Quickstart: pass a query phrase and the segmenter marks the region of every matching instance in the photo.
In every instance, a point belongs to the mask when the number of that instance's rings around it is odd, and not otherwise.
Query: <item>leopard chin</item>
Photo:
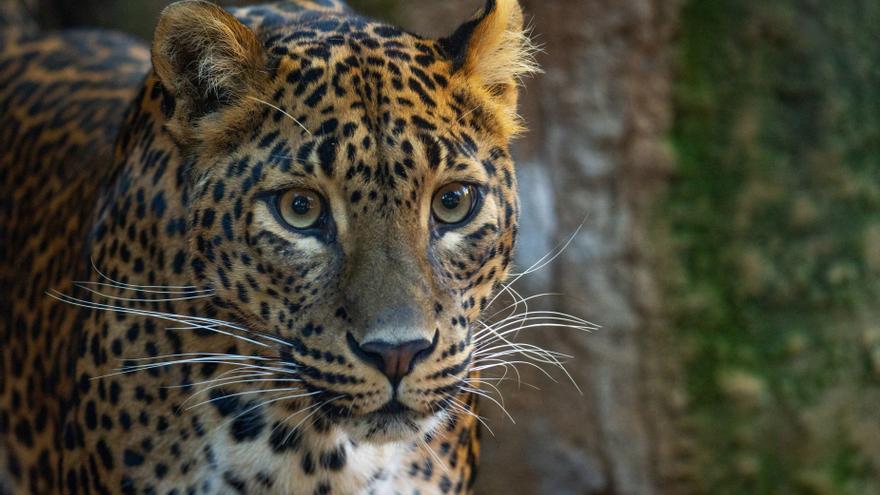
[[[338,425],[354,442],[378,445],[392,443],[411,443],[416,442],[435,431],[447,417],[447,413],[443,411],[433,414],[427,414],[400,407],[395,405],[391,405],[372,413],[357,417],[341,418]]]

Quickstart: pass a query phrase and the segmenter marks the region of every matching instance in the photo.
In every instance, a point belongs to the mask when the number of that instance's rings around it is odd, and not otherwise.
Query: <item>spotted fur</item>
[[[444,40],[428,39],[360,17],[336,0],[298,0],[226,12],[208,2],[188,1],[168,6],[158,22],[151,53],[135,40],[107,32],[82,31],[47,34],[7,28],[0,32],[0,259],[0,308],[0,493],[279,493],[312,494],[469,493],[479,455],[475,397],[462,388],[474,375],[474,323],[510,269],[518,212],[515,175],[507,144],[520,127],[515,113],[517,77],[533,70],[516,0],[490,0],[478,15]],[[376,339],[420,338],[432,343],[397,387],[358,351],[359,343]],[[280,222],[270,198],[294,186],[323,193],[330,216],[324,229],[296,232]],[[466,224],[450,227],[431,221],[431,200],[438,187],[459,180],[479,189],[479,206]]]

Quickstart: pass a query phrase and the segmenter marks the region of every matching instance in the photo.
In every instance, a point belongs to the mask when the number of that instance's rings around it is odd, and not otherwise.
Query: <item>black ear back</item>
[[[440,40],[440,43],[447,55],[453,61],[453,71],[460,71],[467,61],[468,45],[477,27],[496,7],[496,0],[487,0],[486,4],[482,10],[472,19],[459,26],[454,33],[447,37]]]

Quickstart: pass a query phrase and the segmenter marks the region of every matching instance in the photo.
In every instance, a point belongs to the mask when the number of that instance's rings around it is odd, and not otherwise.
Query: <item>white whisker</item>
[[[434,460],[436,465],[440,466],[447,475],[451,474],[450,473],[448,466],[444,463],[436,453],[420,435],[419,440],[422,446],[428,450],[429,454]]]
[[[207,380],[196,382],[164,386],[164,388],[169,389],[187,388],[198,387],[204,385],[215,384],[221,382],[231,382],[236,380],[272,376],[273,374],[269,372],[256,372],[252,370],[242,369],[235,369],[221,373],[218,377]]]
[[[213,293],[214,289],[160,289],[144,289],[132,287],[119,286],[110,283],[89,281],[74,281],[73,285],[82,285],[112,288],[122,290],[152,294],[206,294]]]
[[[310,136],[313,134],[298,120],[290,114],[284,110],[277,106],[273,104],[252,96],[246,96],[250,99],[266,105],[272,108],[281,113],[287,117],[295,123],[301,128]]]
[[[162,355],[158,355],[153,357],[131,358],[124,359],[128,361],[149,361],[161,359],[184,357],[223,357],[229,359],[244,360],[267,361],[272,361],[275,359],[259,356],[248,356],[235,354],[219,353],[209,353],[211,352],[201,353],[194,352],[192,353],[178,353]]]
[[[65,303],[90,309],[98,309],[113,312],[131,314],[142,316],[146,316],[187,325],[193,329],[205,329],[220,334],[225,335],[262,347],[270,347],[269,345],[243,336],[220,330],[215,327],[210,327],[197,322],[205,321],[211,319],[170,314],[162,312],[109,305],[88,301],[69,296],[53,290],[50,290],[47,295]],[[234,329],[247,332],[247,330],[230,324],[224,324],[224,326]]]
[[[91,265],[94,271],[102,278],[119,287],[123,287],[135,289],[199,289],[195,286],[158,286],[138,285],[123,283],[115,280],[106,275],[98,268],[93,259],[91,261]]]
[[[327,404],[331,403],[333,401],[344,397],[344,395],[340,395],[320,403],[314,404],[306,408],[302,409],[284,419],[285,424],[289,420],[294,416],[311,409],[316,409],[305,417],[291,429],[285,437],[283,443],[286,443],[290,438],[298,429],[303,423],[315,414],[320,411],[320,408]],[[314,392],[318,394],[322,392]]]
[[[524,276],[539,271],[551,263],[561,255],[565,251],[578,235],[586,223],[587,217],[586,215],[584,218],[567,240],[559,246],[559,245],[543,256],[525,271],[518,273],[510,273],[515,278],[508,284],[511,285]]]
[[[507,367],[510,366],[516,371],[515,365],[520,364],[532,367],[540,371],[548,378],[555,382],[558,382],[550,373],[536,363],[529,361],[517,360],[513,361],[493,358],[494,359],[488,359],[476,361],[474,364],[485,363],[495,363],[493,364],[482,364],[471,369],[479,372],[501,366]]]
[[[488,424],[487,420],[482,416],[478,414],[473,411],[464,403],[459,399],[453,397],[451,402],[449,404],[460,414],[464,414],[473,417],[487,429],[494,438],[495,436],[494,432]]]
[[[462,386],[462,390],[484,398],[492,402],[498,406],[506,416],[510,419],[512,423],[516,424],[516,422],[512,415],[508,412],[503,402],[496,399],[490,395],[483,391],[470,387]]]
[[[129,298],[107,294],[75,282],[74,286],[105,298],[112,300],[132,302],[153,303],[166,302],[183,301],[203,298],[212,296],[210,293],[191,295],[169,298]]]
[[[266,378],[258,376],[252,378],[247,376],[239,376],[232,379],[227,379],[220,383],[216,383],[193,392],[181,405],[185,404],[199,395],[202,395],[217,388],[227,387],[234,385],[241,385],[265,383],[302,383],[301,379],[295,379]],[[296,388],[283,388],[282,390],[300,390]],[[265,389],[260,389],[255,392],[266,391]]]
[[[185,408],[187,411],[197,407],[217,401],[223,400],[229,398],[262,393],[285,392],[289,392],[303,389],[292,388],[286,387],[288,388],[264,389],[257,389],[223,395],[223,396],[216,397],[206,400]],[[315,394],[315,392],[288,396],[286,397],[290,399],[300,398],[310,396]],[[180,405],[183,406],[189,399]]]

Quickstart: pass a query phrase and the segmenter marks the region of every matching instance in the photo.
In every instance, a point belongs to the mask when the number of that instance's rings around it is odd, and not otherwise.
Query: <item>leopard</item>
[[[340,0],[292,0],[226,9],[205,0],[182,0],[162,10],[149,46],[136,38],[106,30],[41,31],[26,21],[0,26],[0,288],[0,494],[471,494],[480,456],[480,371],[491,365],[481,317],[511,275],[520,209],[511,143],[526,127],[517,112],[521,78],[538,70],[518,0],[490,0],[448,36],[431,39],[358,14]]]

